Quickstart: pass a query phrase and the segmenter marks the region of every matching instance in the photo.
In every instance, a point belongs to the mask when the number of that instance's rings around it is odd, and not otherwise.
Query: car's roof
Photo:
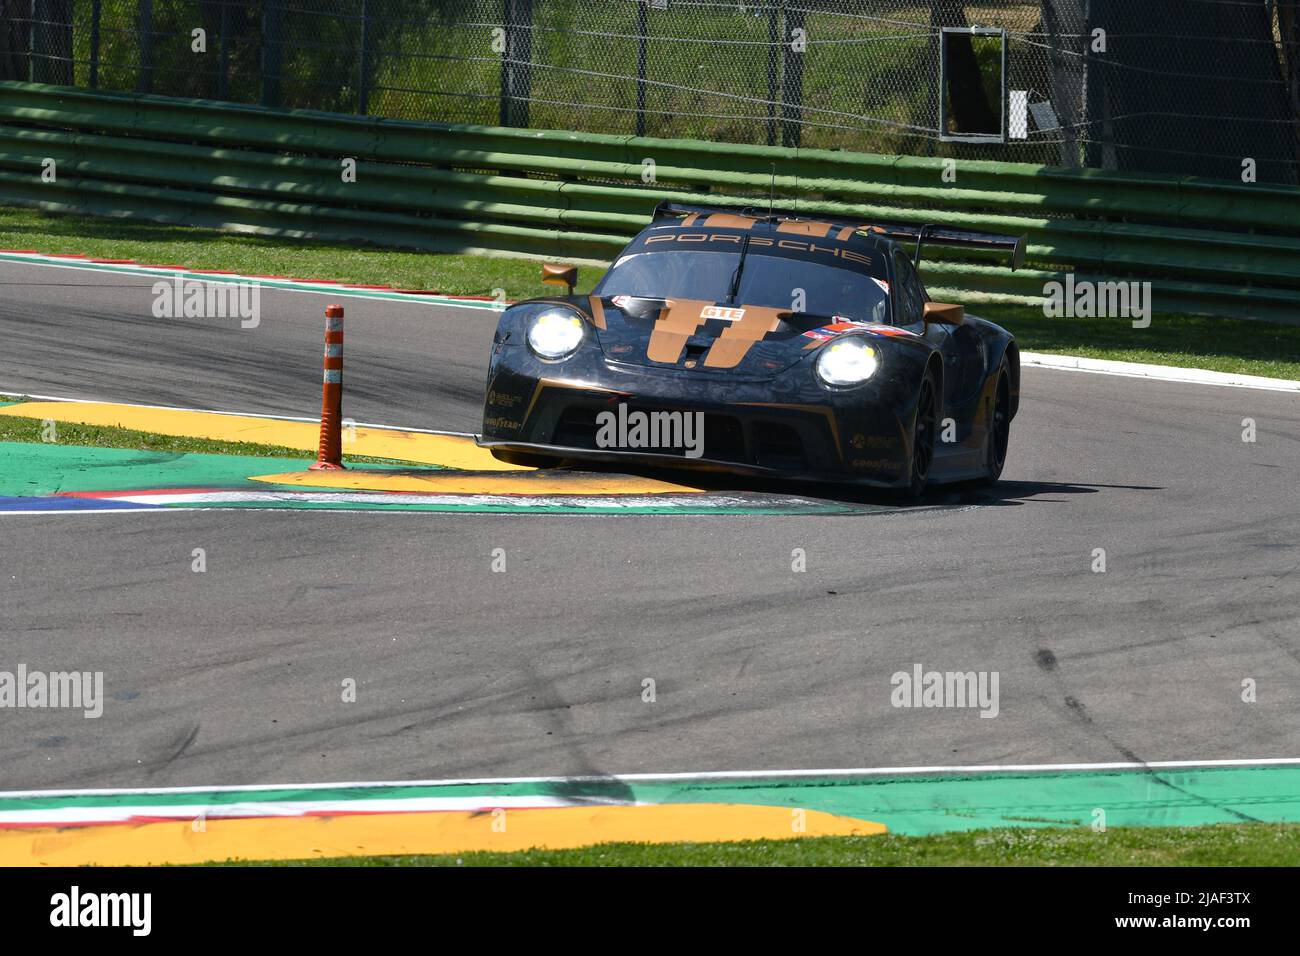
[[[748,216],[740,213],[722,212],[705,213],[692,212],[677,220],[656,220],[644,232],[680,229],[721,229],[745,231],[761,234],[791,234],[827,239],[834,241],[860,243],[877,249],[888,242],[875,233],[884,233],[883,229],[865,224],[858,226],[809,218],[782,216],[770,218]]]

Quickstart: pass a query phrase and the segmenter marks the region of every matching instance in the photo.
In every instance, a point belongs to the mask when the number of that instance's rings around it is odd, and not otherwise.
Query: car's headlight
[[[527,340],[534,353],[547,360],[559,360],[567,357],[574,353],[582,342],[584,332],[582,320],[572,312],[562,311],[547,311],[534,319],[527,333]]]
[[[834,386],[845,386],[856,385],[869,379],[878,368],[879,360],[876,350],[859,337],[847,337],[831,343],[820,350],[815,366],[819,377],[827,384]]]

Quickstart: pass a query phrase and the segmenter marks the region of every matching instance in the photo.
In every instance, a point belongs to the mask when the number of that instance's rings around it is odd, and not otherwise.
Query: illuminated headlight
[[[549,311],[538,316],[532,323],[526,336],[530,347],[539,356],[548,360],[558,360],[566,358],[575,352],[582,341],[584,332],[582,322],[574,313],[562,311]]]
[[[820,350],[816,363],[817,374],[826,384],[834,386],[849,386],[858,384],[870,378],[878,368],[879,360],[876,350],[859,337],[848,337],[831,343]]]

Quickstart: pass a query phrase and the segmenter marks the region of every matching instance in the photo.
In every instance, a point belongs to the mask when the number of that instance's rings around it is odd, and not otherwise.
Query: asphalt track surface
[[[102,719],[54,710],[0,710],[0,788],[156,786],[724,770],[1004,764],[1299,756],[1300,745],[1300,404],[1289,394],[1026,368],[1007,470],[996,494],[939,495],[929,506],[846,516],[555,516],[217,511],[0,518],[0,669],[104,670],[107,701]],[[157,320],[150,315],[150,279],[0,264],[0,390],[297,416],[318,411],[324,295],[263,290],[261,327],[241,331],[234,320]],[[469,431],[477,428],[493,314],[423,305],[347,299],[346,415],[362,421]],[[893,708],[890,675],[919,663],[927,670],[998,671],[1001,711]],[[490,573],[492,549],[507,550],[507,572]],[[191,572],[191,551],[206,548],[208,572]],[[793,548],[807,551],[807,573],[791,572]],[[357,680],[357,703],[340,701],[344,679]],[[1106,549],[1107,573],[1091,572],[1094,548]],[[1245,417],[1256,419],[1258,442],[1240,440]],[[1257,703],[1242,702],[1245,679],[1257,681]],[[656,701],[642,701],[645,679],[655,680]]]

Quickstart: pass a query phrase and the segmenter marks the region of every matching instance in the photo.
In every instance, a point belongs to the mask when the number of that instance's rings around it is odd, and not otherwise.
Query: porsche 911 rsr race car
[[[590,296],[574,296],[576,268],[547,265],[544,279],[569,286],[569,296],[522,301],[503,312],[493,341],[480,443],[506,462],[546,465],[564,460],[618,461],[893,488],[918,495],[930,483],[969,480],[996,481],[1003,469],[1019,395],[1020,357],[1010,332],[964,313],[963,306],[931,302],[914,266],[926,242],[1010,252],[1014,269],[1023,256],[1023,239],[954,229],[662,204],[651,223],[625,248]],[[900,242],[915,242],[913,258]]]

